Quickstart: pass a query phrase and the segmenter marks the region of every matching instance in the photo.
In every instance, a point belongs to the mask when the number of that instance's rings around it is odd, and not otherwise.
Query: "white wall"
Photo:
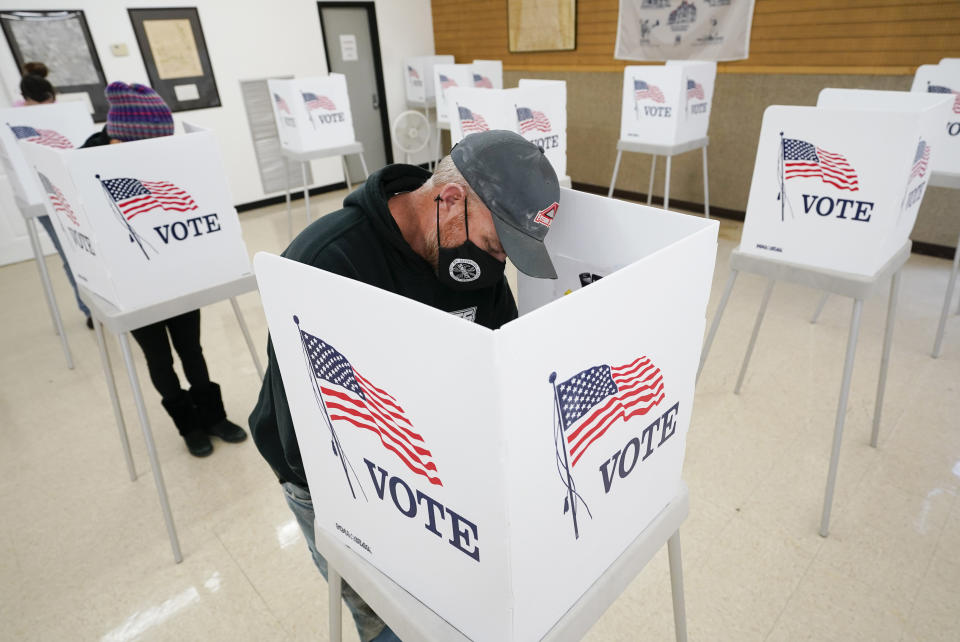
[[[196,0],[190,4],[197,7],[221,101],[223,107],[174,113],[176,121],[187,120],[215,131],[220,143],[235,203],[251,202],[271,195],[263,192],[239,84],[239,80],[284,75],[307,76],[327,73],[317,5],[314,0]],[[377,0],[376,4],[389,122],[405,108],[401,60],[406,56],[432,54],[434,49],[430,0]],[[169,0],[73,0],[68,8],[83,9],[108,82],[116,80],[149,84],[146,72],[128,14],[127,8],[170,7]],[[12,98],[19,98],[19,74],[8,46],[4,41],[0,46],[0,77],[7,96],[0,96],[0,105],[8,106]],[[313,163],[314,185],[325,185],[343,181],[340,159],[325,159]],[[47,0],[0,0],[0,10],[40,10],[63,7]],[[130,54],[126,57],[113,57],[109,45],[126,43]]]

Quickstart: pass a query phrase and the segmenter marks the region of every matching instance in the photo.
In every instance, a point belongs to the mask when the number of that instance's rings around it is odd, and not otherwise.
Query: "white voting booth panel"
[[[518,88],[496,90],[469,88],[450,88],[447,93],[451,115],[450,124],[451,144],[455,144],[471,133],[497,129],[503,129],[516,132],[541,147],[559,177],[566,177],[566,154],[567,144],[566,121],[566,84],[561,81],[531,81],[521,80]]]
[[[306,152],[341,147],[355,142],[355,138],[345,75],[332,73],[327,76],[287,79],[268,79],[268,88],[271,94],[281,146],[289,152]]]
[[[771,106],[765,110],[740,247],[743,253],[806,266],[868,276],[874,275],[908,241],[929,177],[929,165],[937,151],[930,143],[937,108],[906,110],[827,109],[820,107]]]
[[[473,78],[474,66],[470,64],[438,64],[433,67],[435,94],[435,102],[438,123],[447,123],[450,119],[450,109],[448,105],[447,92],[452,87],[468,88],[475,87]]]
[[[716,74],[716,62],[682,61],[661,66],[627,66],[624,71],[624,79],[621,114],[621,140],[655,144],[671,145],[702,138],[707,134]]]
[[[481,60],[477,59],[472,61],[473,73],[472,71],[473,86],[478,88],[499,89],[503,89],[503,76],[502,61],[498,60]]]
[[[26,203],[31,205],[40,204],[44,199],[44,193],[34,172],[29,168],[19,145],[19,141],[60,149],[78,148],[97,129],[84,103],[76,102],[58,103],[0,110],[0,121],[4,126],[0,128],[0,159],[16,195]]]
[[[257,276],[304,463],[317,510],[318,527],[358,553],[471,639],[496,642],[540,639],[673,498],[680,476],[717,242],[717,223],[564,189],[548,243],[560,267],[562,281],[521,282],[521,307],[529,312],[496,332],[382,290],[271,255],[259,254],[255,260]],[[593,285],[581,286],[582,272],[590,273]]]
[[[417,105],[427,104],[433,100],[435,93],[433,66],[439,64],[454,64],[455,60],[453,55],[442,55],[438,56],[423,56],[404,59],[404,75],[406,98],[408,102]]]
[[[30,166],[37,172],[48,198],[43,198],[47,211],[67,241],[62,244],[78,282],[122,310],[142,308],[251,274],[248,255],[226,181],[219,149],[212,133],[202,132],[64,152],[26,143],[20,143]]]
[[[938,65],[923,65],[917,68],[911,91],[940,95],[947,99],[948,104],[942,112],[935,135],[930,143],[937,149],[936,159],[932,166],[934,171],[953,174],[960,174],[960,64],[955,64],[946,59]]]

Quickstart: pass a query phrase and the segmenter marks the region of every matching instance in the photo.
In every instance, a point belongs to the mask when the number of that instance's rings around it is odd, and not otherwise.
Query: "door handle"
[[[379,96],[376,92],[372,96],[372,107],[374,110],[378,110],[380,101],[379,100]]]

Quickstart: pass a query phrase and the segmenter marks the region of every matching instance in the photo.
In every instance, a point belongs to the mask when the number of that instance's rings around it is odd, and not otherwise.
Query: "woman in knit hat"
[[[246,438],[246,431],[227,419],[219,386],[210,380],[200,341],[200,311],[195,310],[184,314],[134,330],[132,334],[143,350],[152,382],[162,398],[162,404],[175,423],[191,454],[201,457],[212,453],[211,434],[229,442],[240,442]],[[170,109],[154,90],[144,85],[113,82],[104,90],[110,106],[105,128],[88,139],[84,147],[127,142],[174,134],[174,123]],[[184,373],[191,386],[189,392],[182,389],[173,365],[170,341],[180,358]]]

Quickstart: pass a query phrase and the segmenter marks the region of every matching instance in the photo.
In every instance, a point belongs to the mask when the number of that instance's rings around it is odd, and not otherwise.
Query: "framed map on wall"
[[[197,9],[193,8],[166,8],[162,9],[128,9],[151,85],[164,99],[173,111],[181,111],[217,107],[221,105]]]
[[[576,49],[576,0],[508,0],[509,52],[524,52],[570,50]]]
[[[105,120],[108,107],[104,94],[105,78],[83,11],[0,11],[0,23],[18,68],[22,70],[26,62],[42,62],[49,68],[48,79],[62,99],[79,99],[88,103],[95,121],[100,122]]]

